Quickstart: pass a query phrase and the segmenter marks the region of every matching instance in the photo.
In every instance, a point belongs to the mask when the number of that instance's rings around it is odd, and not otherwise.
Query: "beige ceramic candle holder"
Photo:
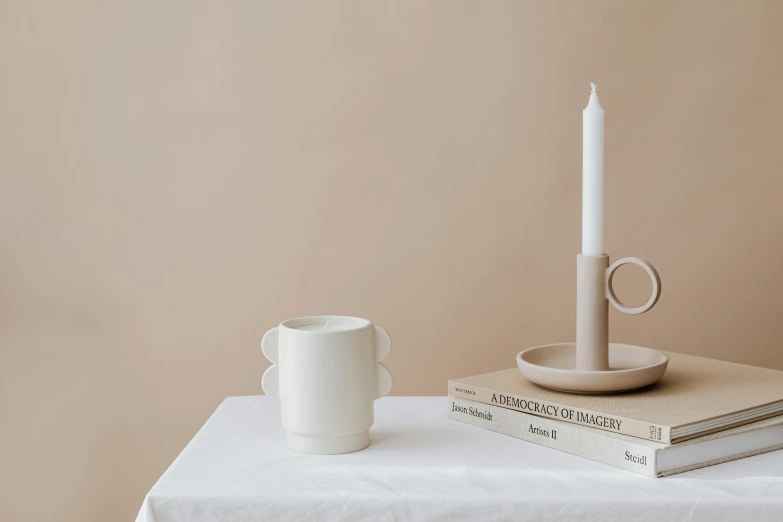
[[[648,262],[638,258],[630,257],[621,259],[609,266],[609,256],[587,256],[579,254],[577,258],[577,326],[576,343],[560,343],[539,346],[522,351],[517,356],[517,363],[520,371],[528,379],[542,386],[561,391],[580,393],[609,393],[629,390],[649,385],[659,380],[666,371],[668,357],[662,353],[649,348],[608,342],[608,305],[610,301],[618,310],[628,314],[641,314],[652,308],[659,299],[661,291],[661,280],[655,268]],[[653,287],[652,295],[645,305],[635,308],[626,306],[618,300],[613,288],[613,275],[620,266],[631,263],[640,266],[650,275]]]

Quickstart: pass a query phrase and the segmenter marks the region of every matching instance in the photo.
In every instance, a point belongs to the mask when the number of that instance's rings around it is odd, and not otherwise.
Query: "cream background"
[[[637,318],[611,312],[613,340],[783,369],[781,306],[783,247],[783,59],[783,3],[774,1],[335,2],[205,1],[72,2],[0,0],[0,474],[0,517],[4,520],[131,520],[147,490],[225,396],[260,393],[260,376],[268,364],[258,349],[262,334],[286,317],[326,313],[362,315],[389,330],[395,343],[387,363],[395,378],[394,394],[444,394],[447,378],[509,367],[520,348],[574,337],[575,256],[580,248],[581,113],[594,80],[607,113],[606,249],[613,258],[634,254],[651,260],[663,276],[663,296],[654,310]],[[629,268],[618,275],[621,297],[642,303],[648,291],[644,273]]]

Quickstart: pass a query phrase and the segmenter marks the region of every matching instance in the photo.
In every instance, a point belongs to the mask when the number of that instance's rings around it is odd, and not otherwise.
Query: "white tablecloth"
[[[261,521],[339,520],[352,521],[508,520],[653,521],[783,521],[783,450],[660,479],[648,478],[447,419],[444,397],[387,397],[376,402],[376,420],[371,432],[372,446],[358,453],[336,456],[314,456],[292,453],[285,448],[278,401],[272,398],[259,396],[227,398],[148,494],[136,521],[141,522]]]

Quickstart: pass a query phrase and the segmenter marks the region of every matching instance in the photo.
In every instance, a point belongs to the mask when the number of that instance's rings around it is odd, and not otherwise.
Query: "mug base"
[[[289,449],[296,452],[308,454],[321,454],[326,455],[350,453],[364,449],[369,446],[370,441],[369,436],[369,430],[345,436],[337,437],[313,437],[300,435],[288,432],[286,434],[286,444]]]

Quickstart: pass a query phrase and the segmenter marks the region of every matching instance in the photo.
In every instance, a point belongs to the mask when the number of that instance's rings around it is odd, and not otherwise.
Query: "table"
[[[378,400],[370,447],[357,453],[333,456],[316,456],[293,453],[285,448],[278,401],[265,396],[227,398],[146,496],[136,522],[266,521],[319,520],[372,521],[548,520],[665,521],[783,520],[783,450],[655,480],[445,418],[445,397],[388,397]]]

